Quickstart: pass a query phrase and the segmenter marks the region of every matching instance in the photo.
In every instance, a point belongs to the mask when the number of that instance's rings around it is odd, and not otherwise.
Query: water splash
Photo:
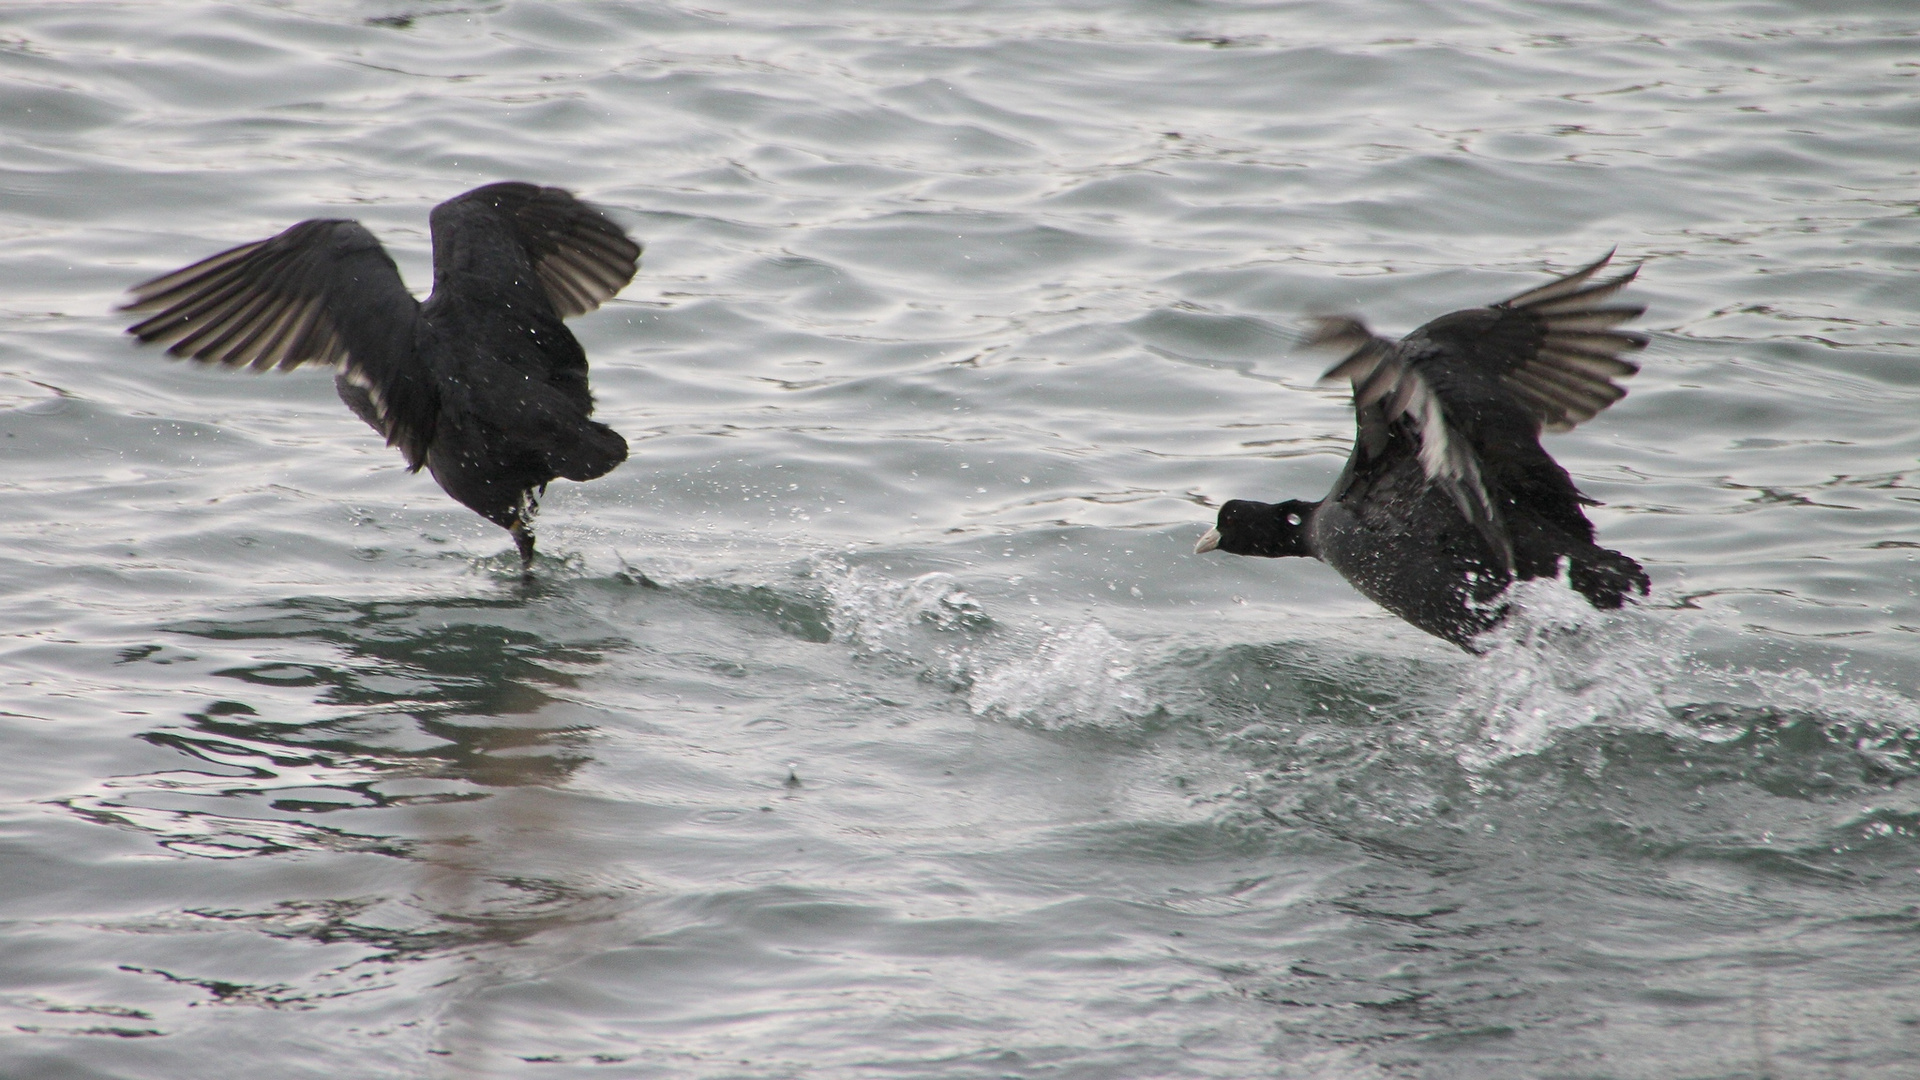
[[[968,704],[978,715],[1000,715],[1053,728],[1085,725],[1111,727],[1133,722],[1153,711],[1152,701],[1133,678],[1137,666],[1132,649],[1096,620],[1065,628],[1042,627],[1042,636],[1027,656],[988,666],[976,676]]]
[[[1559,581],[1534,581],[1517,584],[1508,594],[1516,608],[1508,620],[1479,639],[1488,652],[1442,691],[1448,698],[1431,706],[1435,730],[1458,742],[1456,757],[1469,771],[1480,772],[1510,758],[1544,752],[1569,733],[1589,728],[1653,732],[1691,742],[1726,743],[1756,732],[1813,718],[1836,744],[1847,745],[1879,767],[1899,775],[1920,775],[1920,701],[1897,688],[1834,671],[1729,669],[1704,661],[1692,650],[1692,629],[1674,613],[1639,610],[1597,611]]]
[[[865,568],[834,564],[813,571],[827,588],[833,639],[852,646],[859,656],[887,659],[919,671],[921,675],[962,691],[972,682],[970,639],[992,629],[993,623],[976,600],[959,587],[953,576],[938,572],[926,573],[902,582]]]
[[[1132,648],[1093,618],[1062,628],[1043,623],[1031,629],[998,622],[948,574],[933,572],[900,581],[864,567],[833,565],[815,571],[829,595],[835,639],[853,645],[861,654],[898,661],[963,693],[971,712],[1053,728],[1123,725],[1151,712],[1154,705],[1135,677],[1139,666]]]
[[[1463,671],[1459,683],[1446,688],[1452,699],[1439,706],[1439,729],[1461,738],[1460,760],[1471,769],[1481,769],[1511,757],[1539,752],[1566,731],[1602,724],[1619,729],[1665,731],[1676,728],[1665,696],[1684,663],[1659,620],[1639,611],[1600,612],[1558,580],[1518,582],[1505,595],[1514,608],[1508,618],[1479,639],[1487,654]]]
[[[903,582],[887,578],[866,568],[837,565],[817,571],[826,588],[831,605],[831,622],[835,639],[849,643],[868,653],[911,657],[927,648],[927,633],[981,632],[993,624],[980,604],[963,589],[950,574],[938,572],[924,573]]]

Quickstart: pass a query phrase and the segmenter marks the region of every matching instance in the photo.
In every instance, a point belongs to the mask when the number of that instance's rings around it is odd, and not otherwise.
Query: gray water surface
[[[49,3],[0,6],[0,606],[0,1077],[16,1078],[663,1077],[1907,1078],[1920,1076],[1920,597],[1920,363],[1920,13],[1909,3],[1135,2],[298,3]],[[603,480],[549,490],[531,581],[503,533],[452,502],[341,406],[324,371],[242,377],[133,347],[114,308],[130,284],[309,217],[357,217],[383,239],[416,289],[430,282],[427,210],[473,185],[510,178],[565,186],[599,203],[648,248],[634,284],[573,327],[591,355],[600,416],[632,441],[633,459]],[[1549,447],[1592,497],[1602,540],[1645,562],[1656,588],[1640,609],[1601,615],[1556,584],[1535,584],[1486,657],[1470,657],[1381,613],[1319,564],[1189,554],[1222,499],[1320,496],[1348,453],[1349,396],[1292,346],[1305,316],[1354,311],[1386,333],[1525,289],[1617,245],[1655,340],[1626,400]]]

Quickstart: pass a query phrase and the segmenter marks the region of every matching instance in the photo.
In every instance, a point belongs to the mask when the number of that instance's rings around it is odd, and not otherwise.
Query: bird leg
[[[516,518],[509,527],[509,531],[516,543],[522,560],[523,570],[530,568],[534,556],[535,540],[530,524],[524,518]]]
[[[529,571],[534,557],[535,541],[532,526],[532,519],[539,505],[532,490],[521,492],[518,504],[508,511],[505,526],[513,537],[520,553],[524,571]]]

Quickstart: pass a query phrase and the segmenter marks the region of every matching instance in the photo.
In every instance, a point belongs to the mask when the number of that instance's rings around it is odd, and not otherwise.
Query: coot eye
[[[1297,526],[1301,525],[1303,520],[1300,514],[1294,513],[1289,513],[1286,518],[1287,523],[1291,526]]]

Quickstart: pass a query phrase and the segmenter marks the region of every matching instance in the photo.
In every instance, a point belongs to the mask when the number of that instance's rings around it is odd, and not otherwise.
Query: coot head
[[[1230,500],[1224,504],[1218,514],[1216,526],[1201,537],[1194,548],[1196,554],[1217,550],[1236,555],[1275,557],[1313,555],[1308,542],[1308,522],[1319,503],[1293,499],[1275,504],[1244,500]]]

